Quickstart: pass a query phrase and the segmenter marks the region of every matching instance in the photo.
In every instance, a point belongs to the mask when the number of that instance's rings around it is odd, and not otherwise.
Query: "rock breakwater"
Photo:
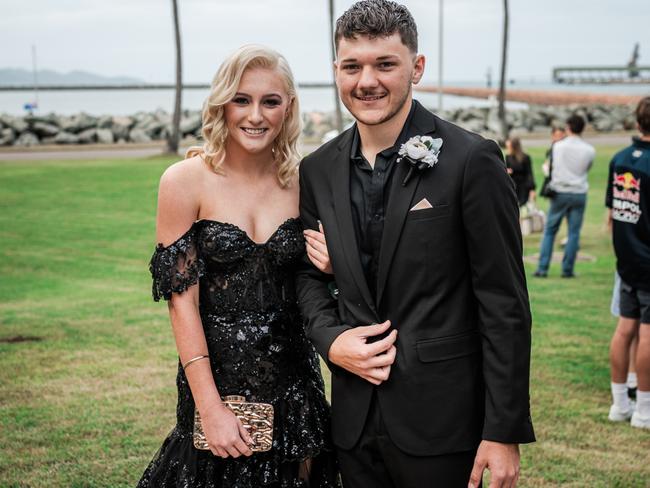
[[[27,116],[20,117],[0,114],[0,146],[19,146],[26,147],[44,144],[108,144],[141,143],[166,139],[171,130],[171,114],[160,110],[152,113],[143,112],[128,116],[94,116],[83,113],[70,116],[64,116],[55,114]],[[634,105],[618,105],[592,104],[555,106],[531,105],[528,109],[507,111],[507,122],[510,130],[518,133],[547,131],[553,126],[562,126],[567,118],[574,113],[582,115],[587,121],[590,128],[599,132],[635,130]],[[499,133],[500,126],[495,107],[470,108],[443,111],[440,116],[469,130],[488,136],[494,136]],[[309,112],[303,114],[303,136],[309,139],[319,141],[331,135],[335,127],[333,113]],[[183,138],[201,138],[201,111],[184,111],[180,128]],[[345,118],[346,126],[352,123],[351,117],[347,114]]]

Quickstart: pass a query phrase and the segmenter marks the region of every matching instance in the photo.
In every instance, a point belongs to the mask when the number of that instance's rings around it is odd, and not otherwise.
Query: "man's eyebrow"
[[[398,59],[400,57],[399,56],[391,54],[388,55],[378,56],[375,61],[382,61],[394,59]],[[357,62],[359,61],[355,58],[346,58],[341,61],[341,63]]]

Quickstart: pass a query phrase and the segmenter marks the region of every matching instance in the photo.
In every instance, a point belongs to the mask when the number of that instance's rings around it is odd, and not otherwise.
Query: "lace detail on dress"
[[[191,286],[197,283],[204,272],[204,266],[197,253],[195,225],[173,243],[166,247],[159,243],[156,248],[150,262],[149,269],[153,279],[152,289],[153,299],[158,302],[161,298],[170,301],[172,293],[181,293]]]

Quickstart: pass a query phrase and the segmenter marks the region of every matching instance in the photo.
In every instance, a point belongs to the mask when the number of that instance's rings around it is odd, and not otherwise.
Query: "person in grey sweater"
[[[551,202],[540,250],[540,256],[537,270],[533,276],[540,277],[547,277],[552,254],[554,240],[562,220],[566,215],[568,226],[568,238],[562,263],[562,277],[569,278],[575,277],[574,270],[575,261],[579,246],[579,241],[588,190],[588,182],[587,175],[595,157],[595,151],[593,147],[582,139],[581,134],[586,123],[581,116],[573,114],[566,122],[567,137],[553,144],[551,155],[552,161],[552,170],[550,186],[556,193]]]

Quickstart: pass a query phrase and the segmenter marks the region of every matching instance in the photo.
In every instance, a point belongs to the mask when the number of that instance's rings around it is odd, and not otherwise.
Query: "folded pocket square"
[[[429,201],[425,198],[423,198],[423,199],[410,209],[410,211],[415,211],[429,208],[433,208]]]

